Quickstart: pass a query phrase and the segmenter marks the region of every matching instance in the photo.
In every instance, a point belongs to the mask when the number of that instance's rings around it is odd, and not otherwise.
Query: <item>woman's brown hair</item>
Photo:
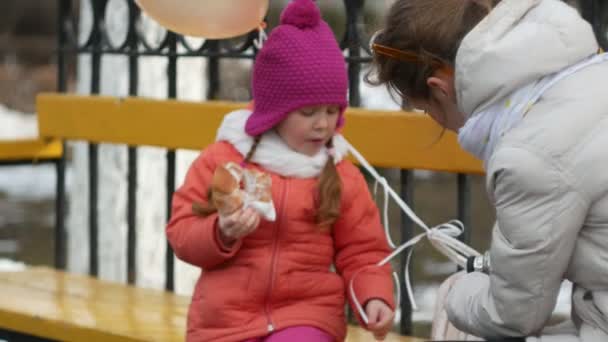
[[[464,38],[491,10],[501,0],[397,0],[391,7],[386,18],[385,28],[376,35],[372,43],[376,45],[374,52],[374,63],[375,67],[366,77],[367,82],[373,85],[385,85],[402,98],[425,99],[429,98],[429,89],[426,82],[441,65],[453,68],[459,46]],[[395,55],[392,51],[401,52],[416,59],[409,62]]]
[[[318,205],[315,216],[315,220],[321,231],[327,231],[331,229],[331,225],[336,221],[340,213],[341,191],[341,182],[335,163],[333,153],[329,153],[328,159],[318,179],[317,192],[316,197]],[[194,213],[200,216],[207,216],[217,211],[213,205],[211,199],[211,191],[207,192],[207,204],[203,205],[197,202],[193,203],[192,209]],[[261,135],[254,138],[254,142],[244,159],[245,164],[250,162],[261,140]],[[329,140],[327,147],[329,151],[333,151],[333,140]]]

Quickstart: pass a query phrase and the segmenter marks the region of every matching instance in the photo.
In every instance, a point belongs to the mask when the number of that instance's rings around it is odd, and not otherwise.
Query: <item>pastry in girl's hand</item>
[[[243,194],[239,191],[242,174],[242,170],[236,163],[234,166],[228,165],[221,165],[217,167],[214,173],[211,186],[211,199],[214,206],[222,216],[227,216],[233,213],[243,206]]]
[[[269,174],[253,170],[244,170],[244,180],[243,184],[247,200],[247,206],[252,208],[258,212],[262,217],[269,221],[274,221],[276,217],[275,209],[272,201],[271,184],[271,178]]]
[[[276,217],[275,209],[272,201],[271,186],[271,178],[269,174],[253,170],[244,169],[234,162],[229,162],[217,167],[214,173],[211,186],[211,199],[213,204],[220,214],[226,216],[231,214],[243,207],[249,207],[255,210],[265,219],[269,221],[274,221]]]

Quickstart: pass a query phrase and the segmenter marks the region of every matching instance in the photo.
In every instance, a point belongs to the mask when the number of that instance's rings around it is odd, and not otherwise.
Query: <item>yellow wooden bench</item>
[[[22,272],[0,273],[0,329],[62,341],[183,341],[189,298],[164,291],[153,290],[107,282],[87,276],[67,273],[48,268],[30,268]],[[124,99],[106,97],[42,94],[37,99],[40,140],[31,144],[29,149],[0,144],[0,157],[11,155],[21,158],[30,154],[41,158],[47,154],[33,151],[52,151],[51,156],[60,152],[61,141],[52,139],[115,143],[137,146],[147,145],[176,149],[200,149],[214,141],[217,128],[224,114],[230,111],[245,107],[244,103],[213,102],[197,103],[130,98]],[[482,173],[481,163],[459,149],[454,134],[445,133],[427,117],[415,113],[372,111],[350,108],[346,114],[347,123],[343,134],[376,166],[468,173]],[[347,342],[372,341],[372,336],[360,328],[350,326]],[[386,341],[413,342],[421,339],[391,334]]]
[[[154,100],[139,98],[116,98],[112,97],[41,94],[37,98],[40,137],[113,143],[199,150],[213,142],[224,114],[245,107],[245,103],[213,101],[200,103],[169,100]],[[343,134],[374,166],[407,169],[421,169],[459,173],[483,173],[481,162],[460,148],[453,133],[445,132],[427,116],[417,113],[411,113],[350,108],[346,112],[347,122]]]
[[[0,141],[0,161],[4,163],[33,163],[45,161],[52,161],[61,158],[63,153],[63,147],[60,139],[24,139],[20,140]]]
[[[26,333],[30,335],[63,341],[112,342],[158,341],[168,342],[184,340],[187,310],[190,298],[163,291],[133,287],[122,284],[103,281],[88,276],[72,274],[42,267],[36,267],[17,272],[0,272],[0,328]],[[360,328],[350,326],[347,342],[369,341],[373,339],[369,333]],[[414,342],[423,340],[391,334],[385,341],[392,342]]]
[[[12,272],[0,272],[0,328],[61,341],[96,341],[119,342],[152,341],[183,341],[186,328],[186,317],[190,298],[163,291],[139,288],[122,284],[107,282],[87,276],[68,273],[45,267],[33,267],[24,271]],[[369,333],[358,327],[349,326],[347,342],[369,341],[374,339]],[[386,341],[391,342],[409,342],[422,341],[421,339],[390,334]]]
[[[55,340],[66,341],[184,341],[184,336],[187,306],[190,298],[166,292],[128,286],[121,284],[106,282],[87,276],[66,273],[49,268],[30,268],[24,271],[12,272],[0,272],[0,327],[10,330]]]

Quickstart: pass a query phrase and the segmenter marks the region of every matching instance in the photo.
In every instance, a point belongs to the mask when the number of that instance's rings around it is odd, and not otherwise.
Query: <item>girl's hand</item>
[[[384,340],[386,336],[391,329],[393,324],[394,314],[390,307],[383,301],[378,299],[370,299],[364,308],[369,320],[367,327],[368,330],[373,333],[375,339],[380,341]]]
[[[260,222],[260,215],[254,210],[250,208],[241,209],[228,216],[219,215],[219,227],[220,237],[225,245],[230,246],[237,240],[251,233],[256,229]]]

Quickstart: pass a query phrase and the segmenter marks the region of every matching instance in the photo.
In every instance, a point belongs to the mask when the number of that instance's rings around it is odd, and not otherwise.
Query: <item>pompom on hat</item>
[[[320,10],[312,0],[293,0],[281,14],[280,25],[274,28],[257,57],[253,69],[252,85],[254,104],[253,112],[248,119],[245,128],[246,133],[252,136],[257,136],[272,128],[284,119],[289,113],[305,106],[324,105],[338,105],[340,109],[340,116],[338,120],[338,129],[344,122],[343,113],[347,106],[348,79],[344,57],[330,28],[321,18]]]

